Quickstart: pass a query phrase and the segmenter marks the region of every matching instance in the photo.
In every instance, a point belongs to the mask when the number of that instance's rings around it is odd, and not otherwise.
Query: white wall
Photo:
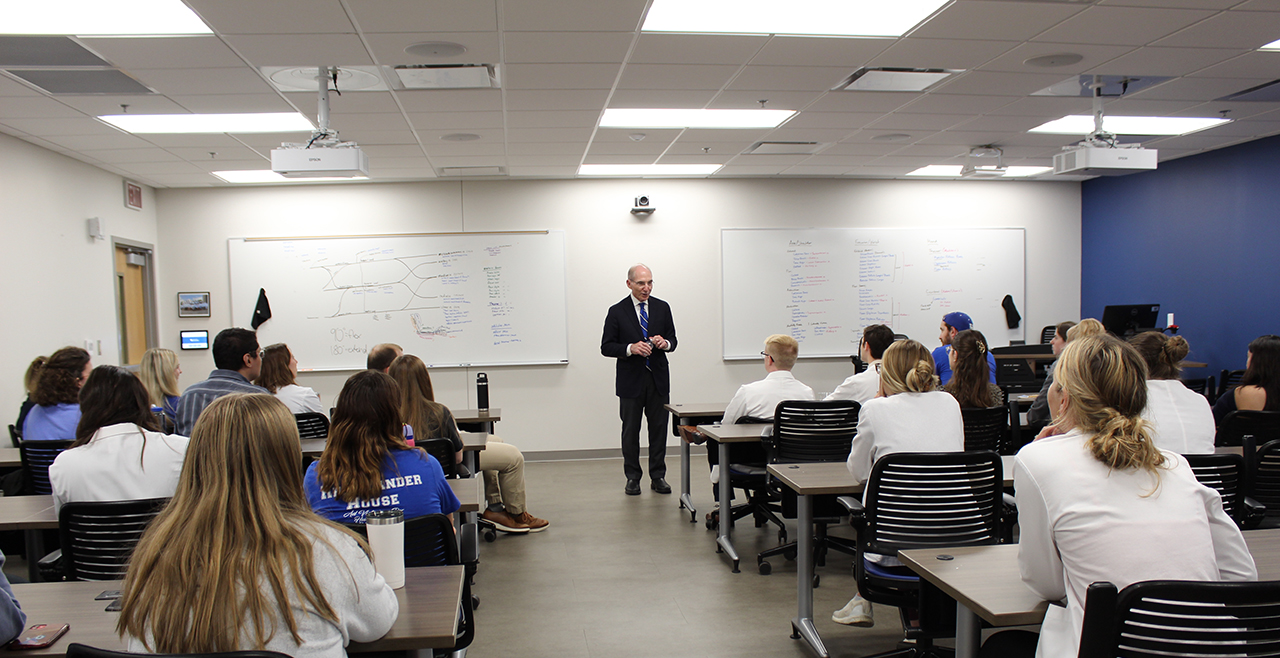
[[[122,177],[0,133],[0,198],[4,198],[0,260],[4,268],[3,308],[8,312],[5,333],[11,351],[0,374],[0,400],[11,415],[4,423],[13,422],[25,393],[21,385],[22,374],[32,358],[67,345],[84,346],[86,341],[101,342],[102,354],[93,353],[93,364],[119,364],[112,237],[156,244],[156,201],[152,190],[144,186],[143,211],[130,210],[125,206]],[[86,219],[97,216],[102,219],[106,241],[94,241],[87,236]]]
[[[721,361],[719,231],[723,227],[957,226],[1026,228],[1027,304],[1021,309],[1031,341],[1042,326],[1077,317],[1079,306],[1081,193],[1078,183],[747,179],[743,180],[644,180],[492,181],[165,190],[157,191],[162,345],[176,350],[179,329],[207,328],[213,334],[229,325],[227,238],[451,231],[565,229],[568,255],[569,365],[488,368],[492,405],[504,410],[498,433],[527,451],[617,448],[619,423],[613,388],[613,363],[598,353],[605,309],[626,295],[625,270],[639,260],[654,270],[655,295],[672,303],[680,346],[672,356],[673,401],[728,401],[739,384],[764,376],[761,364]],[[439,401],[456,408],[474,406],[474,370],[450,369],[432,373]],[[797,377],[819,391],[831,391],[851,370],[847,358],[800,362]],[[211,319],[176,319],[176,292],[206,290],[213,294]],[[317,388],[326,404],[331,404],[348,373],[303,374],[300,384]],[[209,352],[183,354],[183,386],[201,380],[213,366]],[[633,197],[650,194],[658,211],[645,220],[629,214]],[[936,335],[914,337],[932,348]]]

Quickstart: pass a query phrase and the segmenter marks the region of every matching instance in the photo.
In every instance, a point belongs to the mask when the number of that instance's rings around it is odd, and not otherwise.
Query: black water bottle
[[[477,398],[477,405],[479,410],[486,411],[489,409],[489,398],[488,379],[486,373],[478,373],[476,382]]]

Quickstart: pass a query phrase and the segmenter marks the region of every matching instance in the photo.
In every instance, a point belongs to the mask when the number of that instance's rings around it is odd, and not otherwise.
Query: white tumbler
[[[401,509],[371,510],[365,518],[368,541],[372,551],[375,569],[393,589],[403,588],[405,581],[404,552],[404,513]]]

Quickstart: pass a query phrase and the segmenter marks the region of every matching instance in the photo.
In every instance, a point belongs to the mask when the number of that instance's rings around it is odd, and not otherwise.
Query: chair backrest
[[[455,447],[450,439],[441,437],[425,439],[419,439],[415,441],[416,447],[421,447],[438,460],[447,479],[454,479],[459,477]]]
[[[16,448],[20,446],[21,437],[21,433],[15,424],[9,424],[8,428],[12,444]]]
[[[330,420],[321,413],[309,412],[310,413],[295,414],[295,418],[301,440],[327,438],[330,425]]]
[[[19,444],[21,464],[26,476],[27,490],[31,493],[38,495],[51,495],[52,491],[48,475],[48,469],[58,454],[70,447],[73,441],[67,440],[24,440]]]
[[[1202,455],[1184,455],[1199,482],[1218,491],[1222,499],[1224,509],[1239,526],[1244,523],[1245,462],[1243,456],[1232,454],[1204,454]]]
[[[1247,480],[1249,496],[1266,506],[1266,516],[1271,517],[1280,516],[1280,440],[1266,442],[1257,452],[1252,472]]]
[[[131,554],[149,523],[168,503],[168,498],[108,502],[74,502],[63,505],[59,512],[59,531],[63,554],[63,568],[68,579],[90,581],[123,579]]]
[[[1215,438],[1215,446],[1257,446],[1272,440],[1280,439],[1280,411],[1235,411],[1228,414],[1218,428]]]
[[[1040,342],[1042,344],[1050,344],[1056,334],[1057,325],[1049,325],[1042,328]]]
[[[1220,371],[1217,394],[1217,397],[1220,397],[1232,388],[1239,385],[1243,378],[1245,370],[1231,370],[1223,369]]]
[[[775,409],[773,424],[774,461],[783,463],[843,461],[848,458],[853,437],[856,433],[860,404],[850,400],[815,401],[811,400],[787,400],[779,403]]]
[[[1188,389],[1200,394],[1208,396],[1207,388],[1209,385],[1210,378],[1184,378],[1180,380]]]
[[[961,408],[965,438],[964,445],[966,451],[998,451],[1004,442],[1008,430],[1009,412],[1005,405],[986,408]]]
[[[987,545],[999,543],[1003,475],[1001,458],[993,451],[944,453],[894,453],[880,458],[873,467],[866,489],[866,527],[858,532],[859,546],[864,551],[893,556],[901,549],[953,546]]]
[[[146,658],[290,658],[287,654],[271,651],[234,651],[221,653],[169,654],[149,654]],[[67,658],[139,658],[140,654],[102,649],[78,643],[72,643],[67,646],[66,653]]]
[[[1088,588],[1078,656],[1093,658],[1126,658],[1180,656],[1191,658],[1202,656],[1280,656],[1280,582],[1145,581],[1130,585],[1117,594],[1116,587],[1108,582],[1094,583]]]

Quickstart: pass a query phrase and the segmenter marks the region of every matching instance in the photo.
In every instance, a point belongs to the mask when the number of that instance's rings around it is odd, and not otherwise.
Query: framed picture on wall
[[[140,184],[125,179],[124,184],[125,207],[135,210],[142,210],[143,200],[142,188]]]
[[[210,317],[210,293],[206,292],[184,292],[178,294],[178,317]]]

